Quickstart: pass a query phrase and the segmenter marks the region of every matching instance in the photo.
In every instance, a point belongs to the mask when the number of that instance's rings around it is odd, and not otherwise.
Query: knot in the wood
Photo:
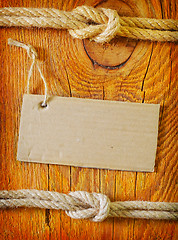
[[[73,11],[74,16],[80,15],[79,16],[84,18],[81,20],[83,25],[82,26],[85,24],[85,28],[80,26],[79,29],[75,29],[69,30],[70,34],[75,38],[84,39],[88,38],[97,42],[102,43],[108,42],[112,40],[116,35],[118,32],[120,27],[120,23],[119,16],[116,10],[102,8],[98,9],[96,9],[92,7],[84,6],[80,6],[82,7],[78,7],[75,9]]]
[[[90,193],[82,191],[77,191],[75,192],[68,193],[73,199],[77,205],[76,207],[79,209],[75,210],[70,210],[66,211],[66,214],[71,217],[77,219],[89,219],[95,222],[100,222],[107,218],[109,214],[110,208],[110,202],[109,198],[105,195],[100,193]]]

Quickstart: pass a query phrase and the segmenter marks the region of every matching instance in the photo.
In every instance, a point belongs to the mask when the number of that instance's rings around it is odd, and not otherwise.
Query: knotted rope
[[[72,218],[77,219],[89,219],[95,222],[100,222],[109,217],[139,218],[152,219],[159,219],[174,220],[178,220],[178,203],[158,202],[136,201],[110,202],[109,198],[105,195],[100,193],[90,193],[83,191],[70,192],[69,194],[65,194],[56,192],[35,190],[30,190],[25,190],[0,191],[0,209],[10,208],[25,207],[29,207],[50,209],[65,210],[66,214]]]
[[[97,42],[103,43],[108,42],[116,36],[116,35],[129,38],[136,39],[158,41],[178,41],[178,21],[171,19],[155,19],[147,18],[125,17],[119,17],[119,16],[116,10],[101,8],[95,8],[87,6],[80,6],[71,11],[72,12],[61,11],[57,9],[39,8],[0,8],[0,27],[38,27],[47,28],[64,29],[68,29],[70,34],[75,38],[84,39],[88,38]]]

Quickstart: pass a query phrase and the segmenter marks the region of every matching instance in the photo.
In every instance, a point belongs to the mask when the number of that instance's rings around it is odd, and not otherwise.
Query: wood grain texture
[[[0,189],[15,189],[32,188],[62,192],[66,193],[70,191],[81,190],[101,192],[108,195],[111,201],[120,200],[174,201],[178,201],[176,184],[177,172],[177,137],[176,133],[177,123],[176,107],[177,103],[177,79],[176,66],[178,51],[177,45],[172,43],[157,43],[140,41],[136,42],[131,56],[127,62],[119,68],[112,69],[100,66],[95,62],[90,59],[86,53],[83,41],[72,39],[67,32],[50,29],[40,29],[0,28],[0,116],[1,120],[0,127]],[[17,141],[21,106],[23,94],[26,92],[27,72],[30,66],[30,61],[25,50],[8,46],[6,41],[9,37],[25,43],[30,43],[37,49],[41,61],[40,65],[48,82],[48,86],[51,94],[63,96],[72,96],[86,98],[116,100],[134,102],[161,103],[158,145],[155,173],[142,173],[80,168],[74,167],[47,165],[20,162],[16,161]],[[13,210],[0,211],[0,239],[109,239],[176,239],[176,222],[129,219],[109,219],[101,223],[95,223],[84,220],[73,220],[66,216],[64,212],[35,209],[15,209]],[[128,7],[128,15],[133,13],[138,16],[161,18],[176,18],[176,1],[140,0],[123,1]],[[78,0],[59,1],[15,0],[0,0],[0,7],[20,6],[27,7],[52,7],[64,10],[70,10],[77,6],[84,4],[95,6],[119,6],[120,1]],[[38,71],[34,71],[31,87],[31,93],[42,94],[44,90]],[[123,62],[127,51],[126,45],[122,44],[123,49]],[[108,59],[107,66],[112,66],[116,64]],[[90,42],[90,49],[95,48],[94,44]],[[122,51],[118,63],[122,63]],[[106,48],[113,48],[114,42]]]

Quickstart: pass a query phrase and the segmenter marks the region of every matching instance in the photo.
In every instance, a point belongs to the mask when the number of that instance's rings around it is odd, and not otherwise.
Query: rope
[[[116,35],[129,38],[136,39],[156,41],[178,41],[178,20],[168,19],[155,19],[147,18],[125,17],[119,17],[119,16],[116,10],[101,8],[95,8],[87,6],[81,6],[76,8],[70,12],[62,11],[56,9],[40,8],[0,8],[0,27],[36,27],[62,29],[68,29],[70,34],[75,38],[83,39],[88,38],[97,42],[103,43],[111,41]]]
[[[77,191],[66,194],[56,192],[36,190],[31,190],[28,189],[24,190],[17,190],[5,191],[7,190],[0,191],[0,209],[10,208],[25,207],[29,207],[50,209],[65,210],[66,214],[72,218],[77,219],[89,219],[95,222],[99,222],[104,220],[108,217],[140,218],[151,219],[159,219],[174,220],[178,220],[178,203],[158,202],[136,201],[110,202],[109,198],[105,195],[100,193],[90,193],[83,191]]]

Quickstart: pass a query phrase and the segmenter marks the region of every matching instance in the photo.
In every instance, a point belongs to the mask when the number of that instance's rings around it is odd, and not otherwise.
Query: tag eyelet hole
[[[44,102],[40,103],[40,107],[43,108],[47,108],[48,107],[47,103],[42,103]]]

